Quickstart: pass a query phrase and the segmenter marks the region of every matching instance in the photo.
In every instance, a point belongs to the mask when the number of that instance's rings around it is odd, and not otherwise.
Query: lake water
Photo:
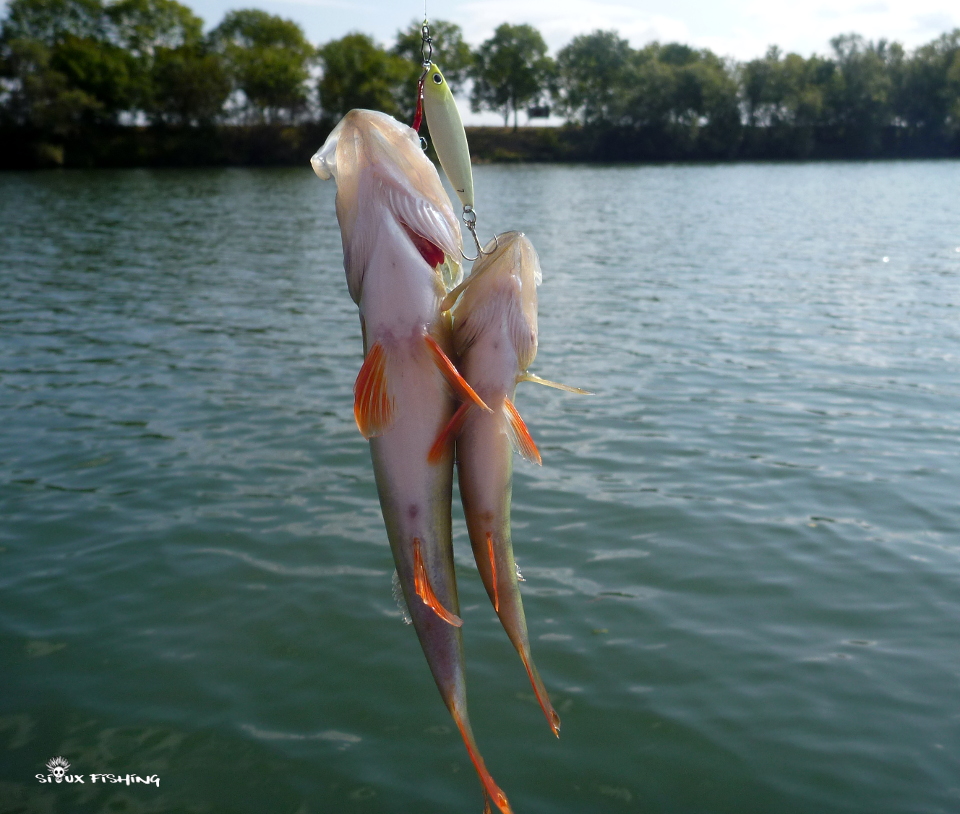
[[[564,723],[555,741],[477,578],[460,513],[454,525],[471,715],[485,760],[517,812],[730,812],[957,812],[960,797],[960,162],[631,167],[484,166],[476,171],[480,231],[524,229],[541,254],[539,374],[597,391],[585,398],[524,384],[516,401],[543,453],[544,467],[516,462],[513,525],[534,656]],[[303,169],[59,172],[0,177],[0,812],[482,812],[480,785],[391,591],[392,562],[379,511],[366,444],[352,421],[352,385],[361,360],[358,319],[343,278],[333,187]],[[62,754],[86,783],[40,783],[48,759]],[[158,775],[159,785],[91,784],[92,773]]]

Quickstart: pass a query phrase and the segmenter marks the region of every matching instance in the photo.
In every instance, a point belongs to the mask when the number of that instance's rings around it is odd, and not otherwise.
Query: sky
[[[840,33],[857,32],[870,39],[898,40],[910,49],[960,25],[960,3],[955,0],[816,0],[784,2],[773,0],[673,0],[672,4],[644,0],[427,0],[428,16],[459,23],[469,44],[476,46],[489,37],[500,22],[529,23],[539,29],[553,54],[577,34],[603,29],[615,29],[636,48],[654,40],[680,42],[742,60],[761,56],[770,44],[805,55],[828,52],[830,39]],[[184,0],[212,27],[229,8],[256,7],[298,21],[313,42],[321,43],[355,30],[370,34],[382,44],[391,44],[397,31],[423,16],[423,0]]]
[[[427,16],[457,23],[472,47],[490,37],[499,23],[528,23],[539,29],[553,55],[576,35],[600,29],[615,29],[636,48],[656,40],[709,48],[719,55],[744,60],[762,56],[770,45],[805,55],[829,53],[831,37],[855,31],[868,39],[900,41],[908,50],[960,26],[960,0],[775,0],[674,0],[670,3],[634,0],[427,0]],[[208,27],[215,25],[229,8],[256,7],[299,22],[312,42],[319,44],[357,30],[371,35],[384,46],[392,44],[397,31],[423,18],[424,0],[182,0],[204,19]],[[497,114],[474,114],[463,104],[464,121],[469,124],[503,123]]]
[[[719,0],[675,0],[671,3],[635,0],[427,0],[427,16],[457,23],[473,47],[490,37],[499,23],[530,23],[542,33],[553,55],[577,34],[614,28],[636,48],[654,40],[709,48],[719,55],[745,60],[761,56],[774,43],[785,52],[828,54],[831,37],[855,31],[868,39],[900,41],[908,50],[960,26],[960,0]],[[300,23],[312,43],[320,44],[353,31],[365,32],[384,45],[391,45],[398,30],[422,19],[425,0],[181,0],[203,18],[208,29],[216,25],[229,9],[256,7]],[[462,105],[466,124],[495,124],[503,120],[494,114],[473,114]]]

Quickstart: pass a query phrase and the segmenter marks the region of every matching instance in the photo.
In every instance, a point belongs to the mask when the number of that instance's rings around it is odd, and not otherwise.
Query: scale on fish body
[[[425,115],[440,164],[451,183],[463,207],[461,216],[464,225],[473,238],[478,254],[472,258],[461,252],[465,260],[472,262],[487,253],[482,247],[477,233],[472,168],[469,147],[459,111],[451,90],[441,71],[432,61],[433,42],[426,18],[421,27],[422,44],[421,49],[423,71],[418,81],[417,107],[412,127],[418,131]],[[426,141],[421,137],[422,146],[426,148]],[[494,241],[498,245],[495,234]]]

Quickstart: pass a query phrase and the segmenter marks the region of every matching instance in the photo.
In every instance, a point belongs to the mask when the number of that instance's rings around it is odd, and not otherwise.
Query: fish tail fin
[[[436,595],[430,583],[421,552],[421,540],[415,536],[413,541],[414,559],[414,582],[415,590],[419,598],[427,605],[443,620],[454,627],[462,627],[462,619],[445,608]]]
[[[535,694],[540,705],[555,736],[559,738],[561,721],[551,702],[545,687],[533,662],[528,649],[521,649],[519,652]]]
[[[386,372],[386,354],[381,343],[376,341],[367,353],[354,385],[355,402],[354,407],[354,415],[358,428],[365,438],[377,437],[388,430],[394,419],[394,402],[389,390]]]
[[[438,464],[445,452],[453,443],[460,433],[470,408],[474,406],[472,402],[464,401],[458,408],[446,426],[440,433],[428,453],[428,462],[432,465]]]
[[[483,787],[484,792],[502,814],[513,814],[505,794],[497,785],[487,769],[478,748],[465,712],[461,715],[460,710],[454,709],[451,712],[466,747],[468,754]]]
[[[436,365],[457,396],[463,401],[471,402],[488,412],[493,412],[476,393],[456,369],[453,363],[433,337],[425,333],[424,339]]]
[[[510,399],[505,397],[502,409],[507,421],[507,430],[512,444],[524,458],[538,465],[542,465],[542,459],[538,449],[523,420]]]

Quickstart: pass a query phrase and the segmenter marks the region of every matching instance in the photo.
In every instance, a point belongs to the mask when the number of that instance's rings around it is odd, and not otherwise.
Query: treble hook
[[[464,224],[472,236],[477,249],[477,255],[472,258],[468,257],[461,249],[461,255],[467,262],[473,262],[477,260],[482,256],[492,254],[499,246],[499,242],[498,235],[494,234],[495,249],[490,252],[485,252],[482,247],[477,234],[476,227],[476,214],[471,205],[466,205],[463,207],[462,218]]]

